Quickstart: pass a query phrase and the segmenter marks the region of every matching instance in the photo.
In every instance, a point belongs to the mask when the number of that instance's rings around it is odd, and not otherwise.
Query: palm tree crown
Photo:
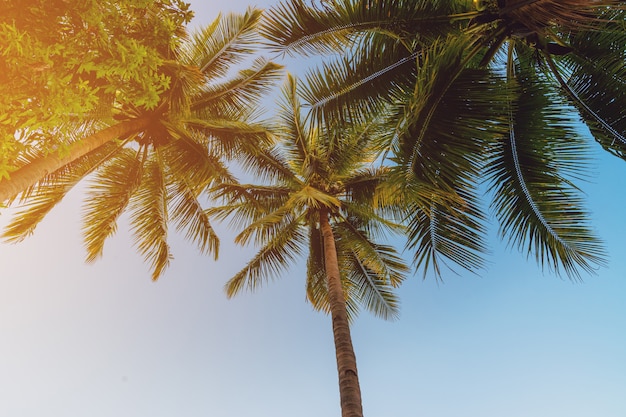
[[[379,151],[372,145],[371,136],[375,135],[373,123],[357,125],[327,119],[324,124],[304,118],[296,91],[296,80],[290,77],[284,90],[285,100],[281,105],[276,145],[258,154],[247,162],[246,167],[265,181],[261,185],[219,184],[217,191],[226,199],[226,205],[209,209],[209,213],[221,219],[231,217],[235,225],[244,227],[235,240],[241,244],[255,242],[261,249],[241,271],[228,281],[225,289],[231,297],[245,288],[253,289],[285,269],[303,252],[308,251],[306,282],[307,297],[315,308],[331,314],[336,354],[342,412],[343,417],[362,417],[362,403],[355,357],[348,320],[363,306],[383,318],[394,318],[399,304],[392,290],[402,282],[408,269],[392,247],[374,242],[383,232],[403,230],[386,215],[395,213],[392,207],[386,208],[376,203],[375,192],[387,177],[388,169],[372,165]]]
[[[37,224],[65,195],[80,180],[93,173],[86,199],[84,233],[89,262],[101,255],[105,240],[115,231],[118,218],[128,209],[136,246],[153,268],[153,279],[157,279],[172,257],[167,242],[168,222],[172,221],[202,252],[217,255],[219,242],[202,207],[202,195],[217,182],[234,180],[224,162],[236,156],[253,153],[258,144],[267,140],[267,129],[254,121],[254,103],[280,75],[280,66],[259,58],[233,76],[228,71],[232,66],[250,57],[257,43],[256,28],[261,15],[261,10],[249,9],[244,15],[220,16],[211,24],[169,52],[161,69],[170,79],[170,85],[154,109],[127,105],[118,108],[112,126],[99,131],[90,130],[77,132],[76,141],[70,145],[69,156],[64,159],[54,155],[28,155],[22,162],[22,172],[37,169],[42,173],[22,195],[26,207],[7,228],[5,236],[14,241],[22,239],[33,231]]]
[[[397,313],[397,300],[391,290],[403,281],[407,269],[392,247],[374,243],[373,238],[383,236],[388,232],[401,232],[403,228],[387,216],[385,210],[375,205],[374,191],[387,179],[389,169],[375,166],[376,149],[372,146],[373,124],[357,127],[321,126],[309,119],[304,119],[296,92],[296,80],[290,76],[284,91],[285,98],[281,105],[276,145],[250,159],[245,167],[265,182],[257,185],[221,183],[216,190],[226,201],[226,205],[210,208],[207,212],[219,219],[230,219],[233,226],[244,228],[235,239],[240,244],[254,243],[262,247],[257,255],[236,275],[227,283],[226,290],[230,297],[245,289],[255,290],[264,282],[287,268],[300,255],[308,251],[306,290],[308,299],[316,309],[328,311],[320,219],[325,216],[329,218],[337,240],[336,244],[348,308],[353,317],[361,305],[383,318],[393,318]]]
[[[308,75],[310,88],[305,97],[311,107],[323,117],[349,112],[352,118],[362,118],[373,112],[388,111],[391,134],[387,143],[394,178],[412,208],[408,219],[409,247],[414,251],[416,263],[438,273],[447,259],[473,271],[482,266],[485,243],[485,216],[479,196],[488,188],[492,210],[500,223],[502,237],[537,259],[540,264],[574,278],[603,262],[603,248],[591,231],[575,180],[585,176],[589,150],[587,137],[576,124],[578,119],[584,120],[597,142],[612,153],[624,158],[626,121],[623,111],[626,88],[623,60],[626,50],[623,7],[615,1],[494,0],[490,1],[336,0],[320,6],[300,0],[283,1],[268,14],[262,31],[275,51],[306,54],[344,51],[341,56],[324,64],[320,75],[314,70]],[[432,190],[431,202],[423,200],[423,190]]]

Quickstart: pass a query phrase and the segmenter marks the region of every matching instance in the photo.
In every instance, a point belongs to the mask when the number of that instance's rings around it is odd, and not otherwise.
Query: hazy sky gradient
[[[222,289],[224,282],[240,268],[253,251],[233,247],[225,230],[221,230],[223,245],[219,262],[197,255],[194,247],[178,236],[172,242],[175,259],[161,280],[152,283],[149,269],[135,252],[124,219],[117,235],[106,244],[103,259],[86,266],[80,233],[81,191],[76,189],[39,227],[34,236],[17,245],[0,244],[0,416],[15,417],[223,417],[340,416],[337,381],[330,318],[313,311],[305,301],[303,266],[293,269],[291,273],[254,293],[227,300]],[[595,148],[593,181],[583,184],[598,233],[608,243],[611,265],[578,284],[541,271],[533,261],[497,242],[495,226],[490,269],[481,275],[446,273],[444,285],[417,275],[401,288],[402,310],[399,322],[383,322],[364,313],[354,324],[353,335],[367,417],[423,416],[432,417],[626,417],[626,246],[622,238],[626,229],[624,183],[626,163]],[[194,2],[192,6],[201,22],[209,22],[219,10],[244,10],[247,2]],[[8,223],[9,211],[0,214],[0,226]]]

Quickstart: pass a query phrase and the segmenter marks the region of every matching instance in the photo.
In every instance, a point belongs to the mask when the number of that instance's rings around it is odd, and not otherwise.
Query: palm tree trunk
[[[67,153],[63,157],[55,153],[51,153],[43,157],[36,159],[24,166],[11,173],[9,179],[3,178],[0,182],[0,203],[4,202],[13,198],[41,180],[47,175],[60,169],[66,165],[86,155],[90,152],[111,141],[137,132],[147,127],[151,120],[147,118],[141,118],[115,124],[83,139],[75,142],[70,145]]]
[[[363,417],[361,394],[356,364],[356,359],[352,343],[344,293],[341,282],[334,235],[328,219],[328,211],[323,209],[320,213],[320,227],[323,237],[323,242],[328,292],[332,321],[339,381],[340,398],[342,411],[342,417]]]

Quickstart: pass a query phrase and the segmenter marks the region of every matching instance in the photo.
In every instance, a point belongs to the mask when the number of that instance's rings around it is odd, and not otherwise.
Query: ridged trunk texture
[[[70,145],[67,154],[60,156],[55,153],[51,153],[45,156],[35,160],[11,173],[9,179],[4,179],[0,180],[0,203],[4,202],[15,197],[40,181],[47,175],[60,169],[66,165],[86,155],[90,152],[109,142],[118,138],[126,136],[146,128],[150,124],[150,119],[146,118],[141,118],[123,122],[113,125],[83,139],[75,142]]]
[[[345,299],[341,281],[334,235],[328,219],[328,211],[322,210],[320,214],[320,227],[323,237],[325,264],[329,299],[332,321],[338,373],[342,417],[363,417],[361,394],[356,363],[356,359],[352,343]]]

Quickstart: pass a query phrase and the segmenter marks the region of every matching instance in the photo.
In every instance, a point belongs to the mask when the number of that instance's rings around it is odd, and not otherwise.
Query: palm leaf
[[[270,279],[279,276],[296,258],[300,254],[305,237],[300,226],[297,221],[291,221],[286,223],[281,229],[270,238],[266,240],[262,248],[244,268],[228,281],[225,287],[227,295],[231,297],[242,291],[245,287],[249,290],[254,291]]]
[[[134,241],[138,250],[153,268],[152,279],[156,280],[168,265],[172,257],[167,240],[167,221],[168,217],[167,208],[167,193],[163,170],[163,162],[160,158],[158,150],[155,150],[146,161],[140,185],[130,200],[131,226],[134,236]]]
[[[141,152],[130,149],[123,149],[100,169],[90,185],[84,211],[83,235],[87,252],[87,261],[92,262],[102,254],[105,240],[116,231],[118,218],[127,206],[133,193],[137,190],[141,182],[142,168]]]
[[[226,76],[228,71],[233,65],[240,63],[252,53],[256,44],[257,35],[255,29],[261,16],[262,10],[250,8],[243,14],[229,14],[225,16],[219,15],[211,24],[200,31],[192,35],[191,40],[183,46],[181,53],[189,63],[198,67],[202,73],[210,77],[219,77]]]
[[[51,210],[83,179],[116,153],[119,149],[119,145],[111,143],[97,149],[76,161],[48,175],[41,181],[25,193],[22,197],[26,201],[25,208],[14,216],[2,236],[12,243],[21,241],[33,233],[36,227]]]
[[[495,195],[493,206],[501,223],[501,235],[528,253],[533,253],[539,264],[550,267],[558,273],[563,269],[570,278],[579,278],[579,267],[591,273],[594,264],[603,263],[603,253],[600,243],[586,224],[587,214],[582,208],[582,200],[564,174],[568,168],[580,173],[584,166],[585,145],[576,130],[574,121],[567,117],[568,110],[560,100],[558,95],[539,77],[526,68],[520,68],[518,78],[520,88],[511,115],[509,135],[494,146],[489,157],[490,162],[487,174],[491,182],[491,190]]]
[[[268,93],[275,83],[283,74],[281,66],[262,58],[257,58],[248,69],[242,70],[224,82],[206,84],[198,94],[193,97],[191,108],[196,114],[203,116],[223,117],[227,114],[234,118],[239,118],[243,119],[249,115],[255,104],[261,99],[264,94]],[[232,114],[233,109],[239,110],[239,114]]]
[[[169,173],[167,180],[169,185],[167,189],[170,208],[169,212],[171,218],[175,223],[178,230],[184,230],[186,238],[196,243],[202,254],[213,254],[214,258],[217,259],[219,247],[219,239],[211,225],[209,217],[198,200],[199,194],[189,183],[184,176],[181,180],[178,173]]]

